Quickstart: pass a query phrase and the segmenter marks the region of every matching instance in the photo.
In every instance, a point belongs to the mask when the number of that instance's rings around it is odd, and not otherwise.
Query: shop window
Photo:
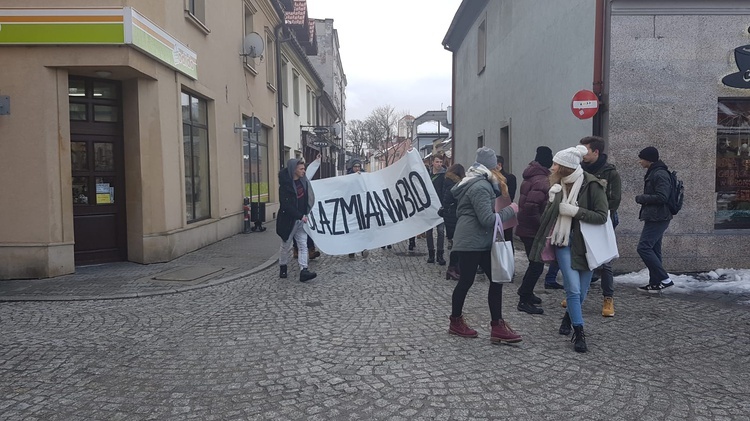
[[[750,229],[750,157],[748,151],[748,145],[750,141],[750,98],[720,98],[718,102],[717,119],[716,158],[716,191],[717,209],[715,217],[715,229]]]
[[[183,119],[183,146],[184,150],[186,219],[188,223],[210,218],[210,193],[209,174],[207,101],[184,91],[181,95],[181,103]]]
[[[243,175],[244,197],[249,197],[251,202],[269,202],[269,171],[270,165],[268,151],[268,147],[269,129],[261,124],[257,117],[251,117],[243,116],[243,124],[250,129],[243,132]]]

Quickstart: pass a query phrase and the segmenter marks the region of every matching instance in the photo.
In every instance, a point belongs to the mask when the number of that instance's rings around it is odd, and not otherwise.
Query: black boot
[[[306,282],[312,279],[313,279],[318,275],[314,272],[312,272],[305,268],[301,270],[300,275],[300,282]]]
[[[280,269],[279,276],[281,278],[287,278],[287,265],[280,265]]]
[[[587,352],[587,346],[585,340],[585,336],[583,326],[573,326],[574,332],[573,336],[571,340],[574,344],[574,348],[576,352],[583,353]]]
[[[415,238],[413,237],[409,239],[408,248],[409,251],[411,251],[415,250],[416,247]]]
[[[566,311],[562,320],[562,322],[559,329],[559,334],[563,335],[567,335],[571,333],[571,321],[569,315]]]
[[[428,250],[428,256],[427,263],[435,263],[435,251],[433,250]]]
[[[437,263],[442,266],[445,265],[446,265],[446,261],[444,259],[444,251],[442,250],[437,250],[436,259]]]

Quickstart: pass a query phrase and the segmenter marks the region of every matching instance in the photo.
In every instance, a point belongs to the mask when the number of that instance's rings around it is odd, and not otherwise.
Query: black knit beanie
[[[647,161],[651,162],[655,162],[659,161],[659,151],[654,147],[650,146],[643,149],[639,152],[638,157]]]
[[[538,162],[541,165],[546,168],[550,168],[553,163],[553,158],[552,151],[549,147],[541,146],[536,149],[536,155],[534,161]]]

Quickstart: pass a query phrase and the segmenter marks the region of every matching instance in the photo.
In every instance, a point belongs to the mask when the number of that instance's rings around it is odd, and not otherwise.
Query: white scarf
[[[460,181],[458,185],[462,185],[471,180],[475,178],[482,177],[486,178],[492,184],[494,189],[499,189],[498,184],[494,176],[491,171],[484,166],[478,163],[474,163],[473,165],[466,170],[466,176]]]
[[[561,191],[563,195],[560,203],[567,203],[577,206],[577,198],[584,179],[583,170],[580,166],[570,175],[562,178],[561,180],[564,185],[573,184],[569,192],[559,184],[553,185],[550,189],[550,203],[554,200],[555,195]],[[572,223],[572,217],[568,216],[563,216],[559,212],[550,239],[551,244],[563,247],[568,246]]]

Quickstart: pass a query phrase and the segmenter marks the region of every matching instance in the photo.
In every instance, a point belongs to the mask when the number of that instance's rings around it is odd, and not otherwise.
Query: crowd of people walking
[[[441,206],[438,213],[443,222],[424,233],[429,264],[447,265],[444,279],[457,281],[452,294],[448,333],[462,337],[475,339],[480,334],[466,323],[463,312],[465,299],[478,273],[492,274],[493,234],[499,225],[503,228],[503,237],[512,242],[517,235],[528,260],[527,269],[519,277],[517,311],[533,315],[543,314],[542,299],[533,292],[547,264],[544,289],[564,289],[562,321],[558,330],[561,335],[572,335],[573,349],[578,352],[588,352],[582,307],[592,282],[600,280],[603,297],[601,314],[605,317],[614,317],[614,283],[611,260],[591,265],[587,258],[587,240],[581,229],[582,224],[598,226],[611,222],[613,232],[619,223],[618,209],[621,202],[621,179],[616,167],[608,161],[603,137],[586,136],[575,146],[554,153],[548,146],[539,146],[533,159],[523,171],[519,190],[516,177],[504,168],[504,158],[488,147],[478,148],[474,163],[466,167],[458,162],[445,168],[443,155],[435,155],[425,164]],[[637,250],[649,271],[649,283],[639,289],[655,293],[674,284],[662,266],[661,241],[672,217],[667,204],[671,187],[667,165],[660,161],[657,148],[648,147],[639,152],[640,165],[646,169],[643,193],[634,199],[642,207],[638,217],[645,222]],[[319,256],[302,228],[314,203],[314,192],[306,176],[304,161],[292,159],[279,174],[280,211],[277,220],[277,232],[281,239],[279,276],[286,279],[289,254],[293,242],[300,269],[299,280],[305,282],[317,276],[307,268],[309,259]],[[523,339],[503,317],[503,282],[489,282],[490,341],[516,343]],[[351,174],[363,171],[361,160],[353,160],[347,172]],[[408,251],[417,250],[416,236],[408,239]],[[558,273],[562,274],[562,284],[557,282]],[[517,189],[520,197],[515,201]]]

